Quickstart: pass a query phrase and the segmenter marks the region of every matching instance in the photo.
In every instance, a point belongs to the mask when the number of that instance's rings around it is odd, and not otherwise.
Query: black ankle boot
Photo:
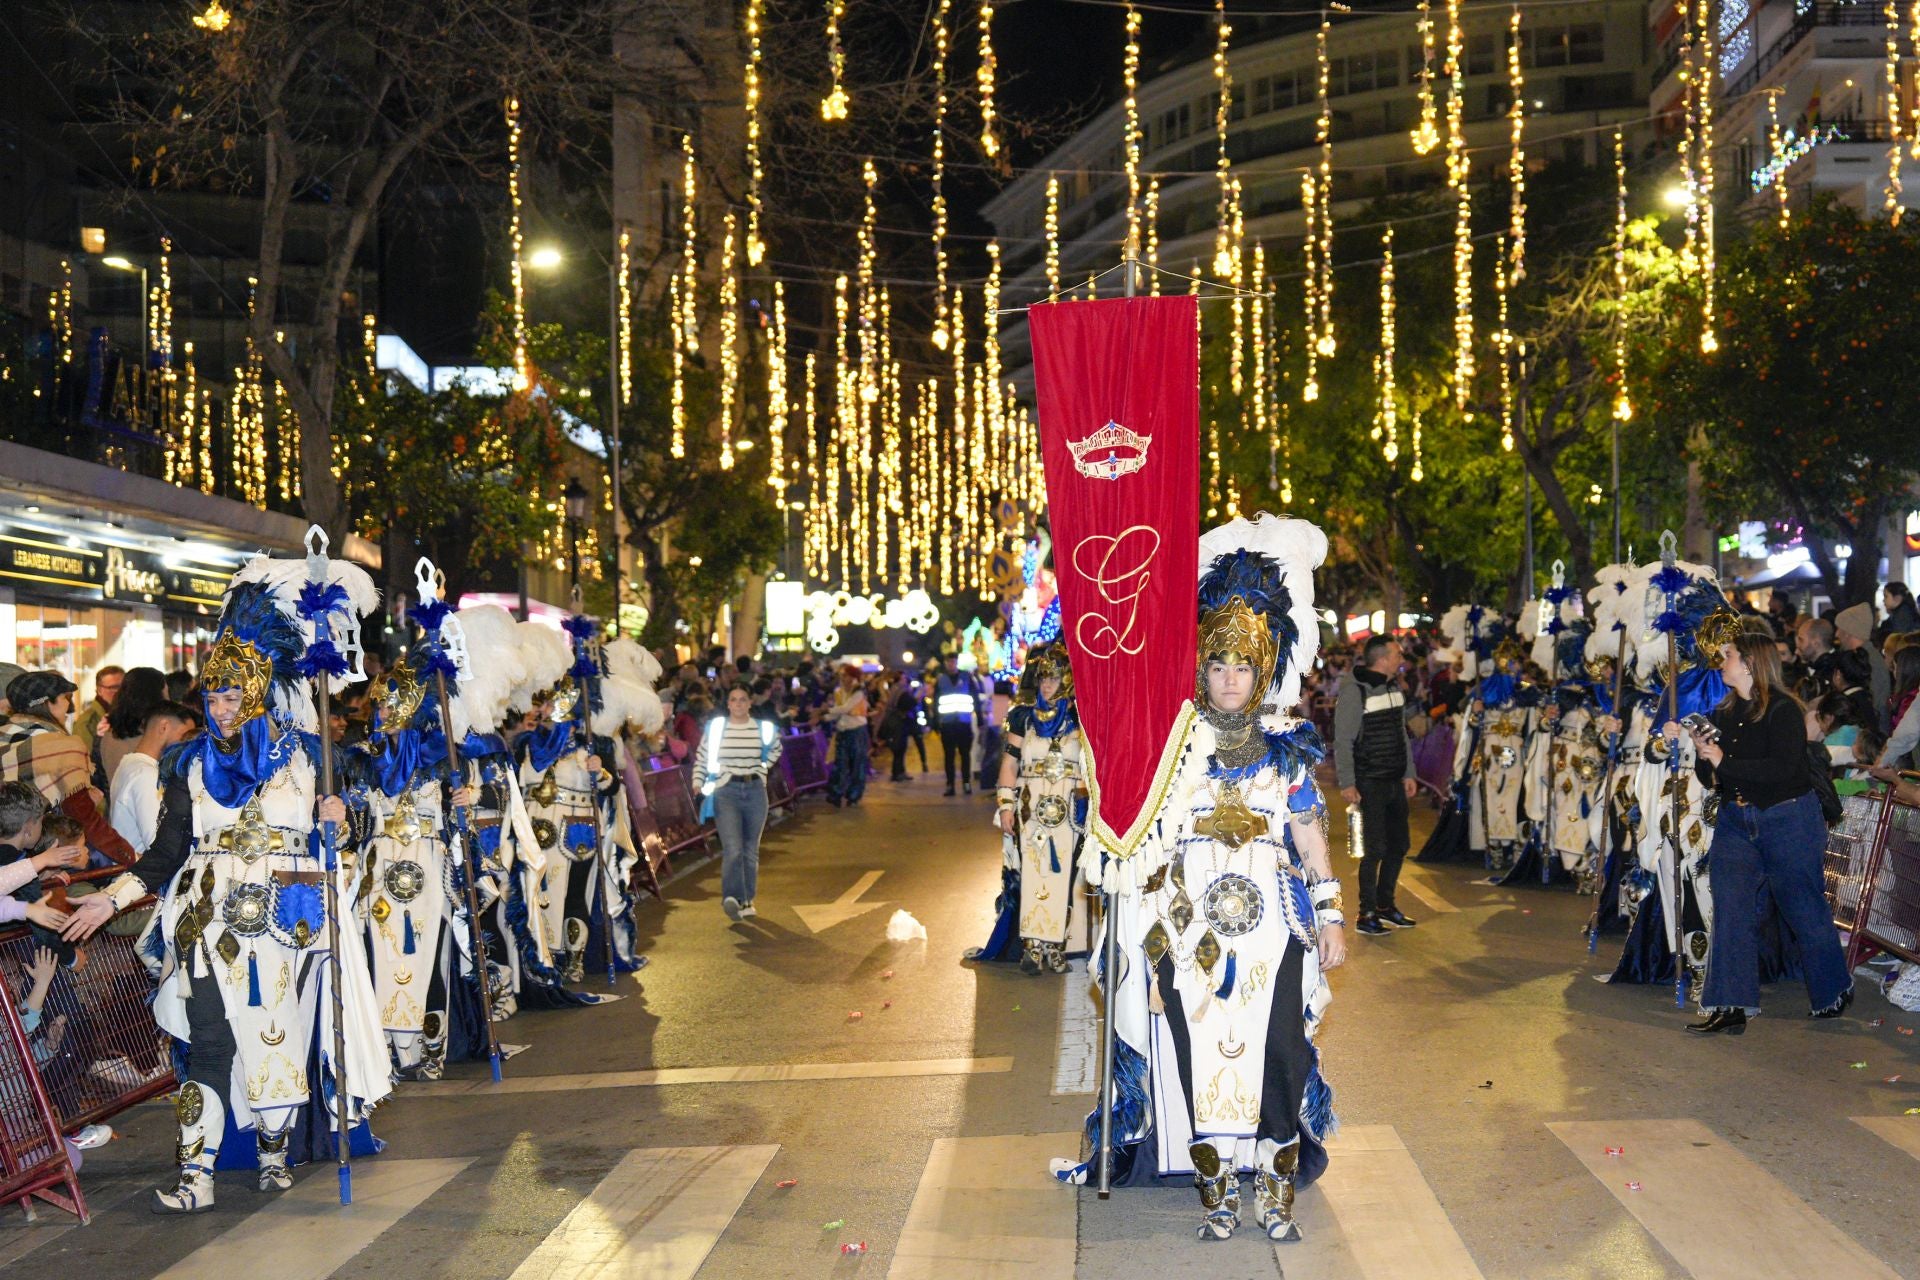
[[[1854,999],[1854,990],[1850,986],[1842,995],[1838,1003],[1830,1008],[1811,1012],[1808,1016],[1815,1019],[1830,1019],[1842,1016],[1852,1004]]]
[[[1709,1035],[1723,1032],[1732,1035],[1743,1034],[1747,1024],[1747,1016],[1743,1008],[1727,1008],[1713,1011],[1703,1022],[1687,1024],[1686,1031],[1702,1035]]]

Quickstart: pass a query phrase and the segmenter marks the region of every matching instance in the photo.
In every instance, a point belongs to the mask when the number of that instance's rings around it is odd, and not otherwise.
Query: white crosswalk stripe
[[[888,1272],[889,1280],[1067,1280],[1073,1278],[1077,1232],[1073,1200],[1048,1173],[1048,1159],[1077,1149],[1079,1134],[1069,1133],[936,1140],[926,1164]]]
[[[705,1260],[778,1150],[777,1145],[643,1149],[630,1152],[515,1270],[512,1280],[584,1280],[647,1277],[651,1280],[689,1280]]]
[[[1852,1117],[1853,1121],[1916,1159],[1920,1159],[1920,1116],[1904,1115],[1900,1116],[1880,1116]]]
[[[204,1280],[208,1277],[253,1275],[260,1271],[262,1259],[272,1259],[274,1280],[325,1280],[467,1167],[472,1160],[464,1159],[378,1159],[355,1164],[352,1176],[353,1204],[343,1207],[338,1203],[339,1185],[331,1170],[317,1170],[224,1233],[159,1274],[158,1280]]]
[[[1696,1280],[1748,1280],[1755,1276],[1846,1277],[1850,1280],[1892,1280],[1896,1273],[1840,1231],[1778,1181],[1704,1125],[1692,1119],[1558,1122],[1547,1125],[1640,1223]],[[1608,1147],[1620,1148],[1621,1155],[1607,1155]]]
[[[1071,960],[1062,991],[1055,1070],[1052,1087],[1053,1095],[1092,1094],[1096,1089],[1101,1018],[1093,997],[1085,959]]]
[[[1331,1162],[1325,1175],[1299,1195],[1296,1208],[1304,1240],[1276,1246],[1284,1274],[1328,1280],[1374,1280],[1418,1276],[1426,1280],[1480,1280],[1482,1274],[1395,1129],[1385,1125],[1347,1125],[1329,1145]]]

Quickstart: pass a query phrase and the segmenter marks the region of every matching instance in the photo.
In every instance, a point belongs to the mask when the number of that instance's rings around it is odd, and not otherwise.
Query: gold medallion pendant
[[[1236,850],[1251,840],[1267,834],[1269,829],[1267,818],[1254,812],[1249,808],[1236,784],[1229,782],[1222,785],[1214,811],[1194,824],[1195,832]]]

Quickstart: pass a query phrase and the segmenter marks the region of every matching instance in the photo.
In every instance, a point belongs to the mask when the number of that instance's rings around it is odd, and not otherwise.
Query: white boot
[[[1283,1147],[1270,1139],[1261,1139],[1256,1146],[1256,1156],[1259,1166],[1255,1174],[1255,1192],[1260,1224],[1270,1239],[1279,1242],[1297,1242],[1303,1237],[1294,1216],[1295,1176],[1297,1172],[1300,1144],[1298,1138]]]
[[[288,1164],[288,1152],[291,1124],[291,1115],[287,1127],[271,1132],[262,1125],[256,1130],[258,1173],[257,1189],[262,1192],[281,1192],[292,1188],[292,1179]]]
[[[179,1126],[177,1158],[180,1169],[178,1184],[169,1191],[155,1190],[150,1208],[155,1214],[188,1214],[209,1211],[215,1206],[215,1192],[213,1171],[224,1131],[226,1114],[222,1097],[217,1091],[190,1080],[180,1086],[175,1098],[176,1116]]]

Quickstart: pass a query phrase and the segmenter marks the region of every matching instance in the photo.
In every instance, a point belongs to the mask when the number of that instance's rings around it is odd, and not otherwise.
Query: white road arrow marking
[[[852,887],[832,903],[795,906],[795,911],[809,931],[816,934],[884,905],[881,900],[862,903],[858,900],[876,883],[883,873],[880,869],[864,873]]]

